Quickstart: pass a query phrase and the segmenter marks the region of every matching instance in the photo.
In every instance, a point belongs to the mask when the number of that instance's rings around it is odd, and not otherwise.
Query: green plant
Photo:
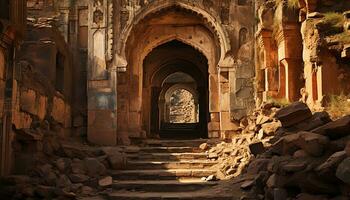
[[[299,4],[299,0],[288,0],[287,4],[288,2],[288,7],[292,9],[299,9],[300,8]]]
[[[289,105],[290,103],[287,99],[283,98],[280,98],[268,97],[267,102],[270,103],[271,103],[277,106],[281,107],[285,107]]]
[[[341,13],[333,12],[326,12],[328,13],[324,13],[323,23],[326,24],[330,25],[333,28],[341,28],[343,27],[344,19],[343,15]]]
[[[299,4],[299,0],[286,0],[287,6],[289,7],[287,8],[294,9],[298,9],[300,7]],[[281,3],[285,1],[285,0],[275,0],[275,5],[276,7]]]
[[[350,95],[346,95],[343,93],[339,94],[341,95],[330,95],[328,100],[326,103],[325,109],[330,115],[333,119],[336,119],[344,116],[350,114]]]

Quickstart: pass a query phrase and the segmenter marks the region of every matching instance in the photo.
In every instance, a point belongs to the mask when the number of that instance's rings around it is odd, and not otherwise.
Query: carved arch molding
[[[196,3],[189,4],[184,2],[178,1],[165,0],[163,1],[154,1],[150,3],[146,6],[139,9],[134,15],[136,16],[132,18],[128,17],[125,20],[128,22],[123,22],[126,24],[119,35],[119,38],[115,42],[114,60],[112,66],[120,69],[120,71],[125,71],[128,64],[126,53],[127,44],[135,28],[144,20],[172,8],[180,9],[185,11],[190,12],[202,19],[204,25],[212,32],[215,37],[217,44],[216,44],[219,49],[218,56],[218,62],[215,64],[220,67],[232,67],[234,63],[233,59],[229,53],[231,49],[231,45],[229,39],[228,34],[225,29],[222,25],[220,19],[209,12]]]

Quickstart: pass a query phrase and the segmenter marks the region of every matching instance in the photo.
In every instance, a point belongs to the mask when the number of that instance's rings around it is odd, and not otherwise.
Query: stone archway
[[[160,134],[161,121],[159,113],[162,112],[159,105],[160,100],[165,101],[167,92],[168,92],[179,87],[185,88],[198,96],[199,111],[199,121],[195,130],[191,132],[198,137],[208,137],[207,131],[209,111],[208,82],[208,62],[205,56],[190,46],[176,40],[175,40],[162,45],[161,45],[153,50],[146,58],[143,65],[143,94],[142,111],[143,125],[142,125],[150,137],[156,137]],[[167,83],[167,81],[173,74],[181,74],[183,75]],[[192,82],[188,82],[188,78],[185,77],[191,77]]]
[[[230,118],[230,99],[229,90],[225,81],[220,81],[220,77],[228,78],[228,69],[233,67],[233,59],[226,56],[230,46],[225,37],[220,26],[209,20],[204,16],[186,6],[174,3],[153,10],[143,11],[134,21],[135,23],[125,33],[125,39],[122,43],[115,61],[118,66],[125,64],[125,72],[118,74],[118,97],[123,97],[124,99],[119,98],[117,102],[122,102],[121,106],[124,110],[118,109],[118,119],[126,118],[128,120],[118,121],[118,133],[126,134],[130,137],[141,137],[150,136],[156,129],[149,125],[149,118],[143,114],[148,111],[147,105],[161,92],[160,88],[145,88],[145,82],[148,82],[147,77],[153,77],[145,71],[144,62],[151,53],[160,46],[171,43],[173,41],[178,41],[197,53],[193,55],[202,59],[196,59],[188,57],[188,55],[180,55],[182,51],[175,51],[170,55],[154,61],[152,65],[154,68],[166,65],[177,60],[196,60],[195,66],[208,66],[199,69],[200,74],[204,76],[206,86],[201,88],[208,97],[207,102],[209,113],[206,122],[204,130],[207,137],[219,137],[222,131],[232,129]],[[155,97],[148,98],[150,94]],[[223,77],[219,74],[223,72]],[[157,113],[157,111],[149,113]]]
[[[150,119],[152,124],[157,124],[158,130],[155,131],[159,133],[160,137],[173,137],[192,138],[207,137],[206,130],[208,114],[208,106],[204,100],[206,95],[203,90],[199,92],[200,86],[204,83],[198,83],[189,75],[183,72],[175,72],[166,77],[161,86],[161,91],[158,100],[158,104],[154,103],[151,103],[151,107],[158,106],[159,117],[154,118]],[[192,110],[187,114],[192,115],[192,120],[188,122],[184,122],[177,123],[171,121],[171,116],[172,96],[174,93],[174,91],[184,90],[188,92],[194,98],[190,100],[188,99],[182,99],[179,101],[184,101],[187,106],[192,103],[186,101],[193,101]],[[183,107],[180,106],[178,112],[182,112]],[[186,114],[185,112],[180,114]],[[155,110],[154,108],[150,110]]]

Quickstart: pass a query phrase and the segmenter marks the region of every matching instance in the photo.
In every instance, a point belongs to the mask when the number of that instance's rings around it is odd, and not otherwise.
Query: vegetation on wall
[[[294,9],[298,9],[299,7],[299,1],[297,0],[275,0],[275,4],[276,6],[283,2],[286,2],[288,7],[289,8]]]
[[[325,109],[330,115],[333,119],[337,119],[349,114],[350,112],[350,95],[346,95],[343,93],[339,95],[332,95],[330,96],[326,106]]]
[[[343,31],[344,18],[342,14],[343,13],[331,12],[326,12],[328,13],[323,13],[324,17],[322,19],[317,25],[318,29],[320,30],[327,35],[339,33]]]

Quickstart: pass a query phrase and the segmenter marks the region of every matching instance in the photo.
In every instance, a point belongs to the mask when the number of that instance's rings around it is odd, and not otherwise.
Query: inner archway
[[[177,40],[173,40],[157,47],[150,52],[146,57],[144,62],[143,71],[144,82],[143,85],[143,103],[142,107],[143,115],[143,125],[149,134],[149,137],[176,138],[194,138],[207,137],[208,118],[209,114],[208,85],[208,63],[205,56],[191,46]],[[171,104],[176,102],[182,102],[188,106],[187,109],[191,108],[192,116],[191,120],[180,120],[176,123],[175,115],[181,113],[181,104],[175,110],[171,110]],[[174,94],[178,94],[177,98],[182,98],[176,100]],[[173,111],[173,116],[170,115]]]

